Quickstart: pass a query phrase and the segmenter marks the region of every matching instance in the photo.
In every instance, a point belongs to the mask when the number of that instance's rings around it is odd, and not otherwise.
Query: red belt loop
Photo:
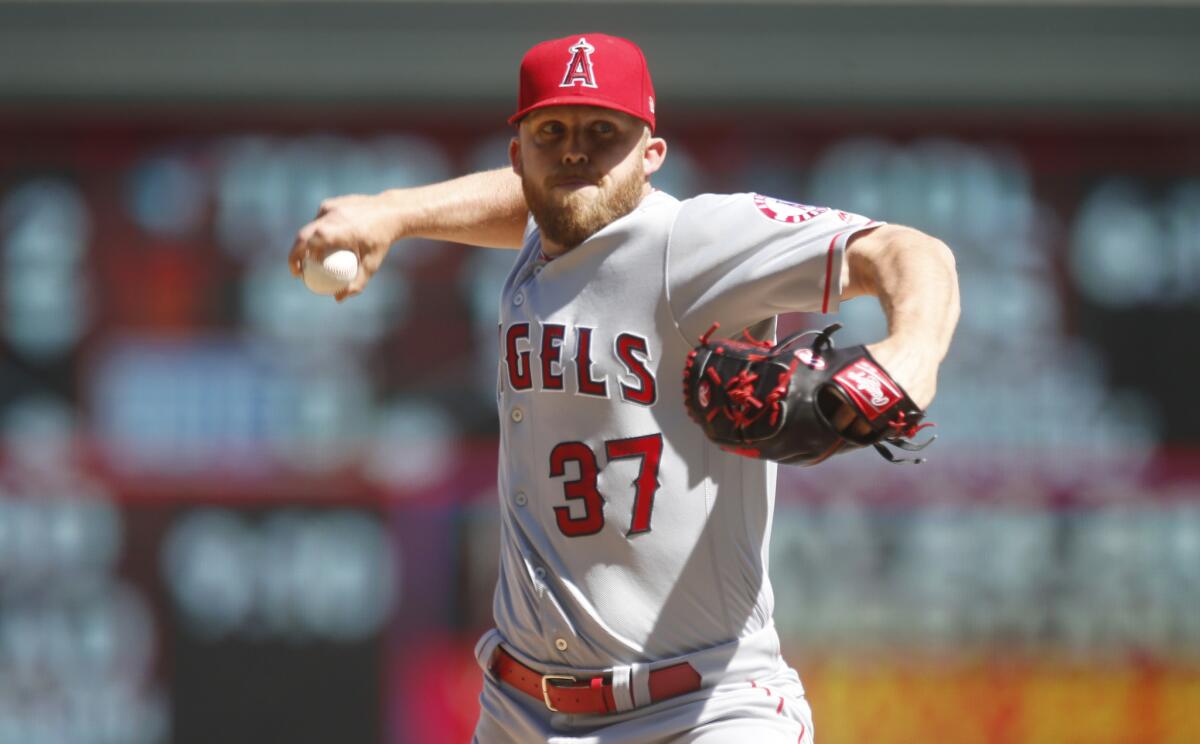
[[[615,698],[612,693],[612,687],[610,683],[606,685],[603,677],[593,677],[590,682],[590,687],[593,692],[599,694],[601,701],[605,707],[604,712],[609,713],[616,712]]]
[[[584,678],[566,674],[542,674],[522,664],[499,645],[493,653],[490,667],[500,680],[531,697],[540,700],[550,711],[574,714],[595,714],[612,713],[617,711],[611,680],[603,676]],[[651,703],[701,689],[701,676],[688,662],[682,662],[671,666],[654,670],[649,673],[649,687]]]

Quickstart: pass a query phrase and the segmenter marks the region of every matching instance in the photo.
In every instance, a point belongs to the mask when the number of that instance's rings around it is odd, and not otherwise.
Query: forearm
[[[334,296],[339,302],[361,293],[372,276],[378,271],[393,245],[404,238],[421,237],[487,247],[520,248],[527,217],[527,211],[519,178],[509,170],[494,170],[475,174],[423,187],[390,190],[376,195],[349,195],[332,198],[323,202],[316,217],[298,231],[288,257],[290,271],[297,277],[302,276],[305,261],[315,255],[319,260],[334,249],[350,249],[358,255],[359,271],[346,289]]]
[[[849,276],[843,298],[864,294],[877,296],[888,322],[889,337],[867,347],[905,388],[918,406],[925,408],[931,403],[936,393],[938,369],[948,350],[959,316],[959,291],[955,263],[951,250],[942,242],[910,228],[884,226],[855,240],[847,250],[845,266]]]
[[[485,247],[520,248],[528,213],[519,178],[509,167],[473,174],[426,186],[389,190],[378,196],[395,210],[395,239],[414,237],[456,242]]]
[[[938,363],[946,355],[959,315],[959,293],[955,260],[949,248],[941,241],[911,229],[888,227],[870,243],[856,246],[846,254],[849,270],[856,286],[855,293],[874,295],[880,303],[888,323],[889,339],[906,344],[918,343],[934,354]]]

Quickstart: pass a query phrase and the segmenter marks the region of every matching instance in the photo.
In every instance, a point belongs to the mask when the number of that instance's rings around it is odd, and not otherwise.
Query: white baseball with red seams
[[[551,261],[542,253],[540,232],[530,219],[524,243],[502,293],[498,390],[501,436],[498,483],[501,509],[500,573],[494,600],[495,627],[476,646],[480,663],[486,670],[497,642],[539,673],[600,671],[612,677],[619,711],[605,717],[603,742],[646,742],[675,737],[684,716],[718,716],[727,706],[770,704],[765,715],[787,715],[783,700],[748,684],[793,691],[804,706],[800,681],[779,654],[767,564],[777,465],[721,451],[686,414],[680,379],[688,353],[714,321],[731,336],[748,327],[756,338],[773,338],[778,313],[837,311],[844,246],[854,233],[880,224],[846,212],[796,205],[753,194],[703,195],[683,202],[656,190],[634,209]],[[600,726],[594,716],[557,714],[533,704],[518,707],[489,674],[476,742],[545,740],[548,732]],[[732,685],[733,696],[708,699],[703,711],[684,705],[691,697],[646,706],[645,670],[685,660],[699,672],[706,690]]]
[[[331,252],[319,261],[305,257],[302,274],[305,286],[316,294],[326,296],[334,295],[347,288],[357,275],[359,266],[357,253],[346,249],[339,249]]]

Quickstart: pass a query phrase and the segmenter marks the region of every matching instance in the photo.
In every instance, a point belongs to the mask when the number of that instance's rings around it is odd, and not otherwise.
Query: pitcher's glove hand
[[[871,445],[892,462],[924,462],[919,458],[898,459],[886,445],[913,451],[925,448],[936,436],[917,444],[911,438],[930,423],[920,423],[925,415],[862,345],[835,350],[830,336],[842,326],[833,324],[823,330],[793,334],[775,345],[744,335],[746,340],[710,339],[717,323],[700,338],[700,345],[690,352],[684,371],[684,401],[689,414],[703,429],[707,437],[724,449],[742,455],[796,465],[814,465],[839,452]],[[810,346],[799,346],[795,343],[807,335],[816,335]]]

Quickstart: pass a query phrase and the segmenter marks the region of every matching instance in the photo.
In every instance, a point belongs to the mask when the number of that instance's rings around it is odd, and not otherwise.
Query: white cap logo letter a
[[[581,37],[569,50],[572,53],[567,65],[567,70],[560,87],[569,88],[578,85],[587,88],[597,88],[593,73],[591,55],[596,49],[586,41],[585,37]]]

